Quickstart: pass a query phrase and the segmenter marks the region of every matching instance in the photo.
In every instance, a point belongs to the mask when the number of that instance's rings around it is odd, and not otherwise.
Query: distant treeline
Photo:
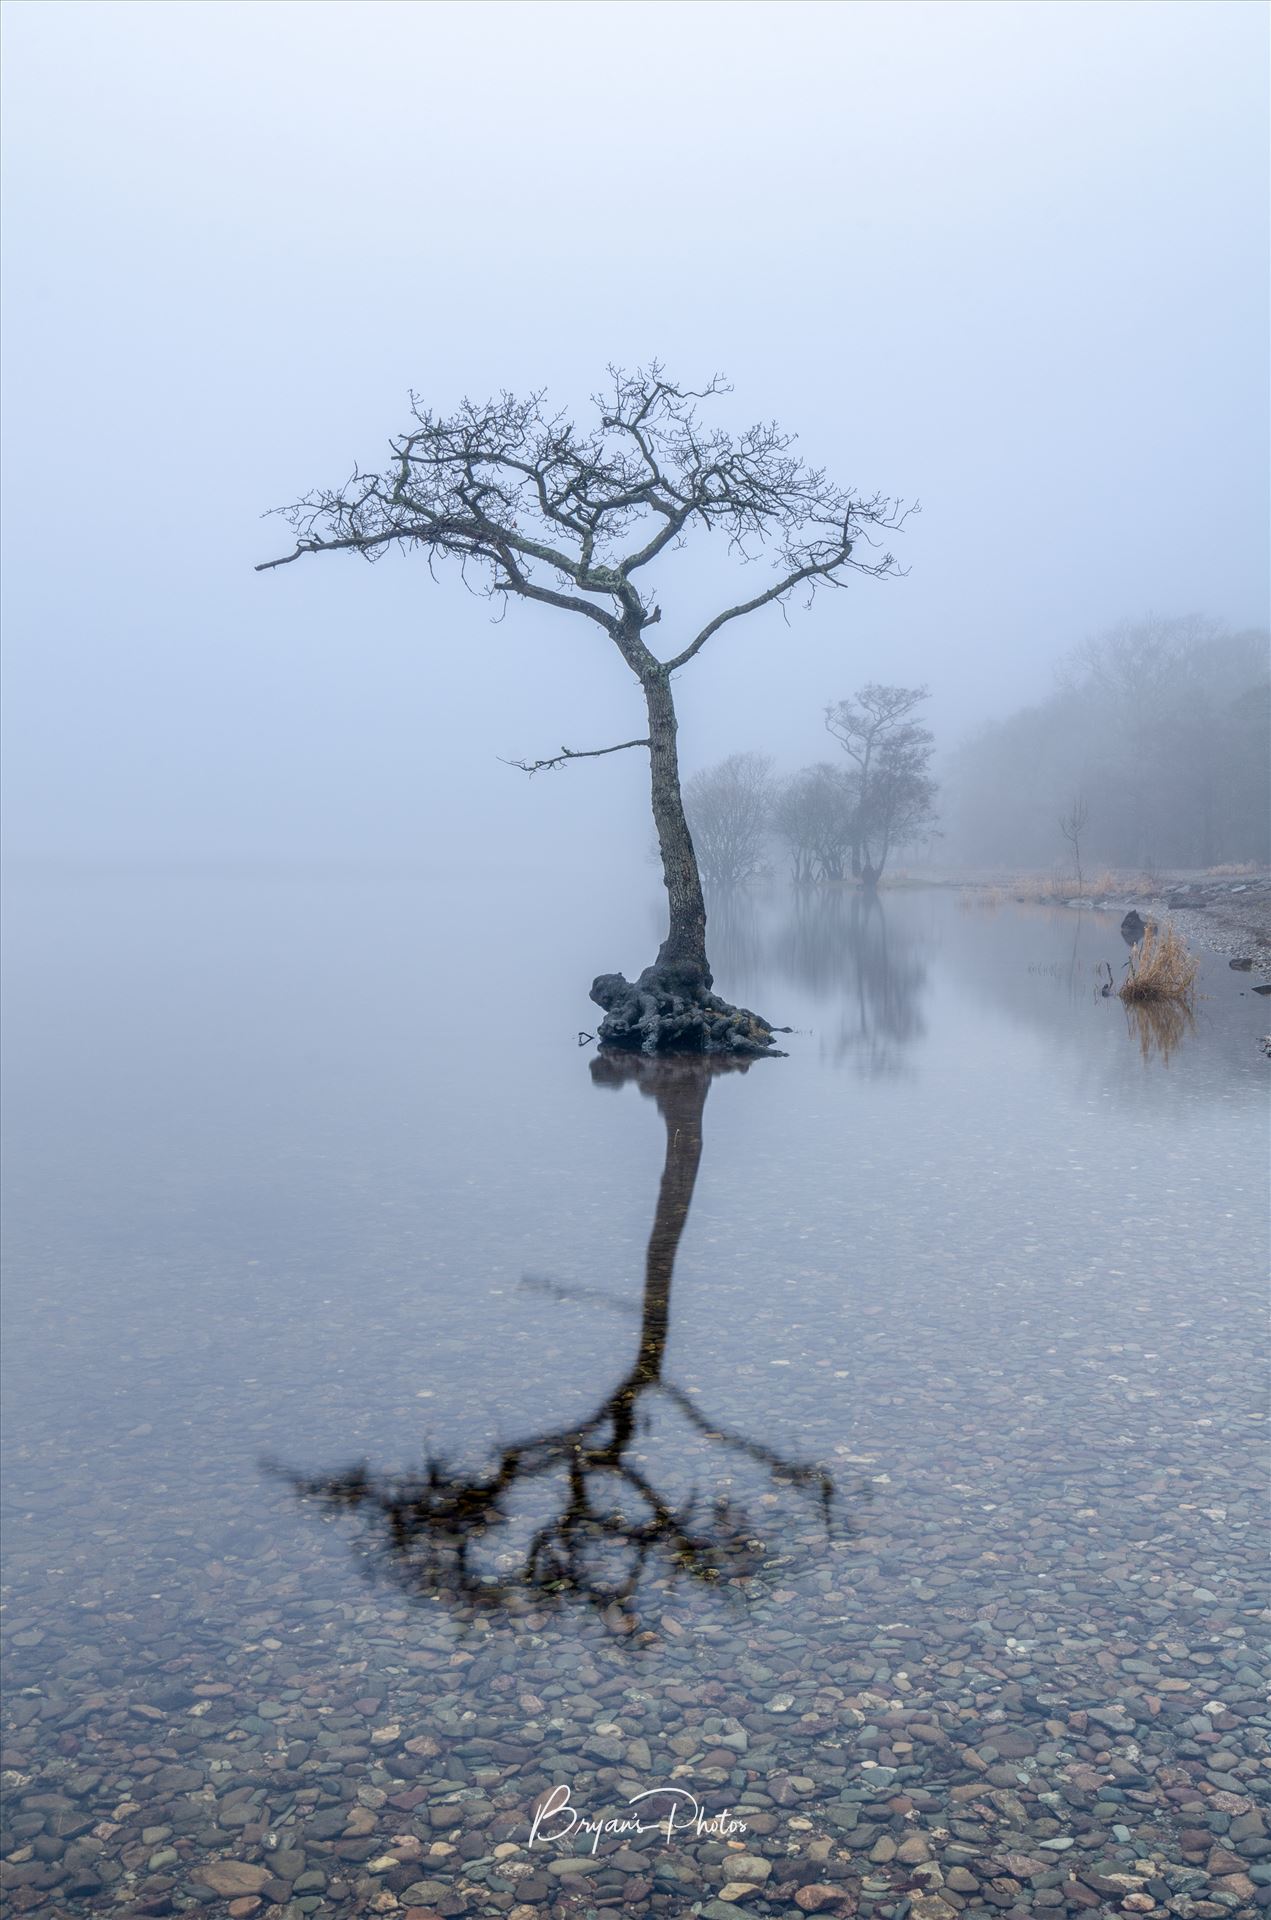
[[[877,884],[892,853],[935,832],[937,786],[928,769],[935,745],[930,730],[915,717],[929,690],[870,683],[824,710],[826,730],[842,751],[838,760],[817,763],[783,780],[774,777],[772,759],[757,753],[739,753],[691,778],[684,791],[686,812],[703,877],[718,888],[740,885],[784,859],[795,883],[838,883],[851,875],[868,888]]]
[[[1070,857],[1061,822],[1081,819],[1083,860],[1118,867],[1208,867],[1226,863],[1268,862],[1271,851],[1271,638],[1265,631],[1230,632],[1215,622],[1195,617],[1127,623],[1076,650],[1064,665],[1053,693],[1040,704],[987,725],[950,757],[944,779],[945,857],[960,865],[1047,867]]]

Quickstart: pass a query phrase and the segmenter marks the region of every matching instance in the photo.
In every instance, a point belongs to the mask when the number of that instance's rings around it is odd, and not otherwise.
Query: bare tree
[[[915,728],[912,737],[886,741],[877,757],[867,805],[863,801],[860,812],[863,856],[862,882],[868,887],[877,885],[892,851],[935,834],[937,782],[925,771],[933,749],[929,732]]]
[[[857,835],[857,798],[854,779],[845,770],[820,762],[793,775],[780,789],[772,813],[773,831],[789,850],[795,884],[842,881]]]
[[[678,386],[655,363],[632,374],[610,368],[610,387],[594,398],[595,420],[583,428],[547,408],[542,392],[521,400],[509,394],[441,416],[412,396],[412,423],[391,443],[391,459],[382,473],[355,473],[343,487],[318,489],[282,512],[296,532],[294,549],[257,570],[280,566],[313,554],[346,551],[372,561],[396,547],[454,559],[471,588],[500,600],[536,601],[601,629],[641,686],[648,734],[612,747],[561,752],[523,765],[529,772],[627,748],[648,747],[652,804],[669,904],[669,927],[656,961],[632,988],[619,974],[598,977],[591,996],[607,1010],[601,1040],[645,1049],[764,1050],[770,1028],[712,996],[701,880],[681,798],[671,678],[732,622],[819,586],[843,586],[852,572],[878,577],[897,571],[879,536],[907,517],[896,501],[840,487],[792,453],[793,437],[769,422],[735,433],[703,423],[699,408],[729,391],[718,377],[700,391]],[[722,535],[735,560],[769,555],[775,566],[766,586],[722,609],[666,656],[654,653],[648,637],[663,615],[644,570],[697,530]]]
[[[716,766],[699,772],[688,781],[684,795],[687,818],[700,866],[706,880],[722,887],[738,886],[753,878],[762,861],[774,795],[771,758],[754,752],[733,754]]]
[[[1084,888],[1081,859],[1080,840],[1088,822],[1088,806],[1084,798],[1080,797],[1074,799],[1068,812],[1060,819],[1059,824],[1062,835],[1067,840],[1073,851],[1079,897],[1084,894]]]
[[[877,884],[891,850],[927,833],[934,824],[936,784],[927,771],[934,748],[932,732],[910,716],[929,695],[927,687],[905,688],[871,683],[859,689],[854,698],[829,705],[825,711],[825,726],[840,742],[855,767],[857,821],[852,852],[852,872],[868,886]]]

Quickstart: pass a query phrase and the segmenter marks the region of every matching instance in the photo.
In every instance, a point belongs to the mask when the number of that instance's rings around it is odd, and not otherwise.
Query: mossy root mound
[[[656,964],[645,969],[633,985],[621,974],[604,974],[594,980],[589,997],[606,1012],[597,1036],[602,1047],[649,1054],[672,1053],[695,1054],[782,1055],[774,1043],[774,1033],[781,1031],[750,1010],[732,1006],[710,990],[710,979],[691,972]]]

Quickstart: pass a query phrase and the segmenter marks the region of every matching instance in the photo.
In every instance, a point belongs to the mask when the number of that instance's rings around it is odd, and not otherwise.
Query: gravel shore
[[[1259,975],[1271,974],[1271,875],[1243,878],[1218,878],[1179,876],[1173,882],[1163,881],[1159,891],[1131,902],[1159,917],[1169,917],[1178,931],[1195,944],[1234,958],[1251,958]]]

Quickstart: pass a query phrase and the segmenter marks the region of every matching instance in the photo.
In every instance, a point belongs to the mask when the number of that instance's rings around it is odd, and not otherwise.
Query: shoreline
[[[930,884],[998,894],[1015,903],[1072,908],[1080,902],[1088,909],[1126,914],[1133,907],[1144,916],[1170,922],[1190,942],[1216,953],[1253,960],[1253,971],[1271,975],[1271,872],[1225,875],[1173,869],[1161,875],[1126,878],[1100,874],[1100,881],[1113,880],[1079,896],[1073,881],[1069,892],[1049,874],[1021,872],[1006,876],[979,873],[905,877],[900,885]]]

